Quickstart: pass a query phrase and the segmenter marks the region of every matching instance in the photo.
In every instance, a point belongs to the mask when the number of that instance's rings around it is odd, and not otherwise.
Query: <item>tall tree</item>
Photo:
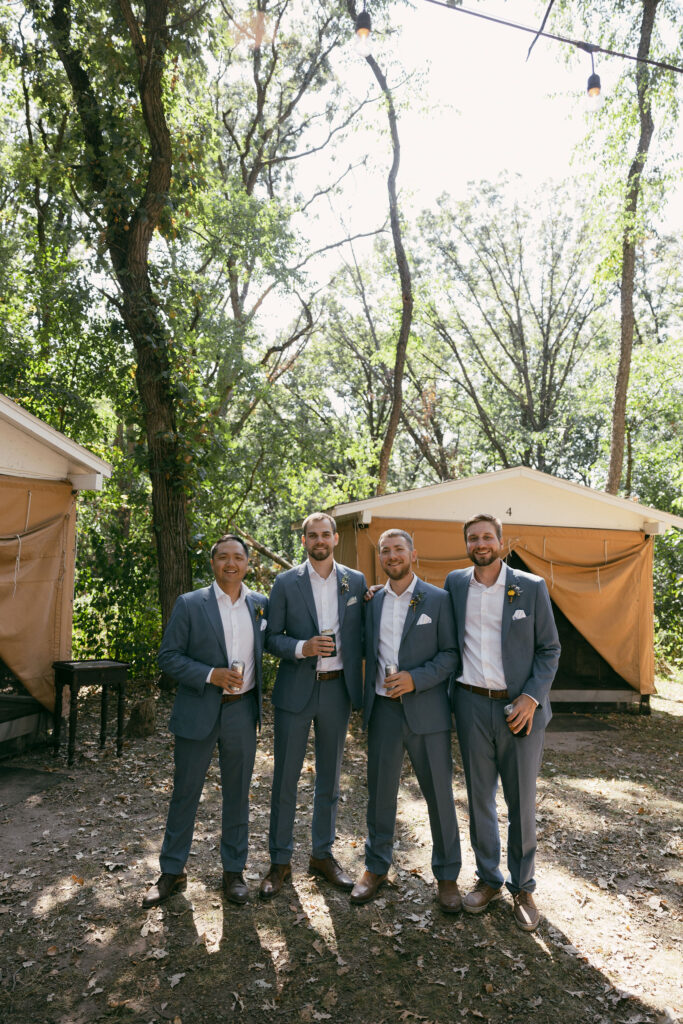
[[[591,126],[591,149],[603,163],[604,178],[600,182],[596,209],[605,226],[604,238],[612,245],[604,264],[620,285],[620,332],[618,365],[614,389],[609,464],[606,488],[609,493],[617,493],[622,479],[629,382],[635,329],[634,290],[639,239],[649,232],[657,217],[662,187],[670,172],[665,165],[671,154],[671,139],[675,137],[681,91],[681,76],[644,62],[651,59],[677,64],[683,33],[677,0],[561,0],[554,11],[562,20],[561,27],[574,37],[581,35],[591,43],[634,54],[639,61],[620,60],[620,74],[599,115],[594,116]]]
[[[401,307],[400,320],[396,341],[395,355],[391,385],[391,406],[379,455],[377,495],[385,494],[392,449],[400,423],[403,403],[403,381],[406,355],[411,331],[414,302],[410,265],[405,251],[397,191],[397,179],[400,163],[400,144],[397,115],[393,93],[382,69],[372,55],[367,55],[365,59],[375,78],[384,97],[392,147],[392,161],[387,179],[390,223],[397,271],[401,293]],[[355,24],[357,14],[355,0],[347,0],[349,12]]]
[[[431,328],[439,344],[426,341],[410,374],[423,395],[429,377],[424,368],[433,367],[427,393],[450,390],[450,404],[457,409],[464,401],[484,438],[490,466],[528,465],[549,473],[571,466],[573,445],[586,426],[577,421],[574,392],[585,366],[585,352],[604,344],[607,336],[605,320],[599,313],[606,300],[593,286],[592,236],[575,212],[570,216],[561,211],[573,205],[561,190],[524,207],[508,199],[497,186],[479,182],[469,201],[452,203],[442,198],[438,214],[425,214],[420,222],[433,259],[424,261],[425,303],[420,319]],[[424,432],[424,400],[418,392],[413,403],[411,432],[434,468],[446,468],[438,454],[453,426],[442,426],[435,445]]]

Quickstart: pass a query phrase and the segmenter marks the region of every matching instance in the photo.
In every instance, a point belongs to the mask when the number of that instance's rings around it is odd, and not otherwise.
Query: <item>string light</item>
[[[370,55],[371,51],[370,34],[371,36],[371,19],[369,13],[367,12],[364,0],[363,10],[358,13],[355,24],[356,40],[356,52],[361,56],[366,57]]]
[[[595,112],[602,106],[603,100],[600,77],[595,71],[593,54],[591,51],[591,65],[592,71],[587,83],[587,101],[590,112]]]

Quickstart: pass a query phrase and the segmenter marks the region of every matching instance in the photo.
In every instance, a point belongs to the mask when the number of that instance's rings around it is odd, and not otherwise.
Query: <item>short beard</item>
[[[331,553],[329,549],[322,553],[314,549],[308,552],[310,558],[317,561],[322,561],[329,557]]]
[[[410,573],[413,572],[409,564],[407,567],[395,567],[383,569],[388,577],[393,580],[398,580],[402,579]]]
[[[481,567],[485,567],[494,563],[500,556],[497,554],[491,554],[484,556],[472,554],[469,556],[474,565]]]

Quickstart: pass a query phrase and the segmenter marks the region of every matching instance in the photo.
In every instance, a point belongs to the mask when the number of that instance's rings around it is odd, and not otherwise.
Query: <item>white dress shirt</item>
[[[317,572],[309,559],[306,564],[309,575],[320,633],[326,630],[334,630],[336,646],[336,653],[334,657],[318,657],[316,671],[322,672],[343,671],[338,601],[337,578],[337,564],[333,560],[332,571],[325,579]],[[295,658],[303,659],[303,646],[306,641],[300,639],[295,650]]]
[[[242,582],[239,596],[235,603],[214,581],[213,586],[218,605],[224,632],[225,644],[230,665],[236,660],[244,662],[243,686],[237,691],[230,691],[236,693],[245,693],[254,688],[255,684],[254,636],[252,620],[246,601],[247,590]],[[208,681],[212,678],[209,672]]]
[[[502,659],[502,620],[505,594],[506,566],[503,562],[495,583],[488,587],[476,580],[473,569],[469,585],[466,608],[463,667],[459,682],[491,690],[503,690],[507,688]]]
[[[377,658],[377,672],[375,684],[376,693],[383,696],[387,696],[385,684],[385,666],[392,663],[399,665],[399,652],[403,630],[417,580],[416,576],[413,572],[412,581],[402,594],[397,595],[391,587],[391,580],[387,580],[384,589],[385,593],[380,622]]]

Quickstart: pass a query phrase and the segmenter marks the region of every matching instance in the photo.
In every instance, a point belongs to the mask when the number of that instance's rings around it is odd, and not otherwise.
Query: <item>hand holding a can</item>
[[[522,694],[511,703],[504,707],[504,711],[507,723],[510,729],[516,736],[521,737],[528,735],[532,729],[533,718],[537,705],[533,699],[526,694]]]
[[[336,642],[333,630],[312,637],[303,644],[302,653],[304,657],[332,657],[336,652]]]
[[[415,691],[415,687],[413,679],[409,672],[405,671],[399,671],[396,665],[387,665],[385,669],[385,690],[387,696],[393,699],[398,699],[404,694]]]

